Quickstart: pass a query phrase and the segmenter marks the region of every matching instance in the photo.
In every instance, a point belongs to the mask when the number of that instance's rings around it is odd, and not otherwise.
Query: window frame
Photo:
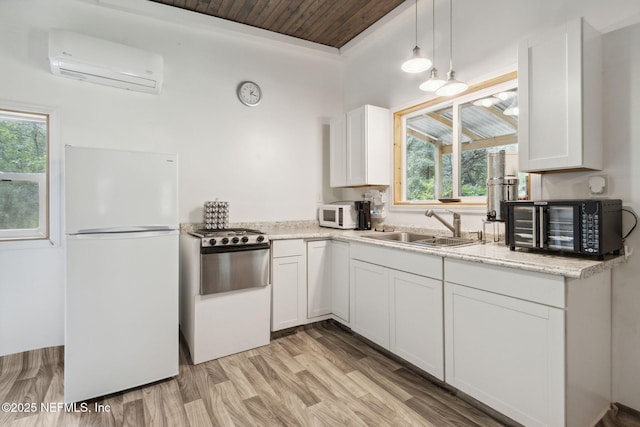
[[[0,180],[9,180],[12,182],[34,182],[38,184],[39,206],[44,207],[38,210],[38,219],[39,227],[32,229],[16,229],[0,230],[0,241],[7,240],[28,239],[32,240],[45,239],[49,239],[49,205],[48,198],[49,167],[47,159],[47,171],[45,174],[35,173],[4,173],[0,172]]]
[[[43,186],[46,190],[44,195],[40,192],[40,203],[44,203],[44,208],[39,211],[39,221],[40,227],[36,229],[17,229],[0,232],[0,250],[10,250],[36,248],[59,247],[61,229],[60,225],[61,217],[60,211],[61,197],[61,160],[58,133],[58,116],[56,108],[34,104],[29,104],[0,99],[0,110],[28,115],[47,116],[47,142],[46,146],[47,154],[47,171],[44,175],[33,173],[1,173],[3,177],[18,182],[37,182],[42,190]]]
[[[456,97],[437,97],[410,107],[394,112],[393,117],[394,130],[393,141],[393,207],[405,207],[446,206],[448,205],[437,200],[411,201],[406,200],[406,188],[405,184],[406,168],[406,120],[426,111],[436,111],[448,107],[452,108],[453,121],[452,132],[452,155],[454,160],[452,165],[453,183],[454,194],[458,194],[460,185],[460,106],[489,94],[518,87],[517,80],[517,70],[509,73],[493,78],[470,87],[467,91]],[[455,206],[467,206],[471,208],[480,208],[486,206],[486,196],[453,196],[461,198],[461,202],[457,202]]]

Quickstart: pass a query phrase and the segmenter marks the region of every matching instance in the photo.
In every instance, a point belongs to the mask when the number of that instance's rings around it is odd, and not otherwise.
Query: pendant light
[[[409,59],[404,62],[401,67],[402,70],[408,73],[417,73],[425,71],[431,67],[432,63],[430,60],[422,56],[420,52],[417,41],[418,37],[418,19],[417,0],[415,2],[415,20],[416,20],[415,24],[416,44]]]
[[[511,103],[503,112],[504,115],[511,116],[518,116],[519,114],[518,99],[516,95],[514,98],[513,96],[513,100]]]
[[[435,51],[435,0],[432,0],[432,38],[433,66],[430,71],[430,75],[429,79],[423,82],[419,87],[422,90],[426,92],[434,92],[446,83],[444,80],[439,78],[437,69],[435,67],[435,58],[436,60]]]
[[[455,73],[453,69],[453,65],[452,56],[453,56],[452,45],[452,0],[449,0],[450,10],[450,35],[449,39],[450,43],[450,68],[447,74],[447,82],[436,91],[436,95],[441,96],[453,96],[461,93],[467,90],[469,86],[465,83],[455,79]]]

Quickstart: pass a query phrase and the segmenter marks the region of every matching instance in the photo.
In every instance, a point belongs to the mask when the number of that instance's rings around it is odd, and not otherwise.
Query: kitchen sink
[[[434,236],[428,239],[420,240],[413,242],[413,243],[425,246],[445,246],[449,247],[452,246],[456,246],[467,245],[476,243],[476,241],[472,239],[457,237],[452,237]]]
[[[363,236],[364,237],[370,238],[378,240],[391,241],[399,242],[408,243],[434,238],[435,236],[426,235],[413,233],[409,232],[384,232],[386,233],[375,234]]]
[[[393,232],[389,233],[384,233],[367,235],[363,237],[384,241],[390,241],[410,244],[418,246],[431,247],[447,247],[467,245],[476,243],[476,241],[472,239],[457,237],[438,236],[421,234],[409,232]]]

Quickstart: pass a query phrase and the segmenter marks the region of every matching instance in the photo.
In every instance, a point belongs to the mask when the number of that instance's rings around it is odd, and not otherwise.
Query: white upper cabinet
[[[330,186],[334,187],[347,186],[347,161],[346,138],[346,118],[344,115],[330,121]]]
[[[330,187],[346,187],[368,185],[390,185],[390,163],[391,141],[390,124],[391,120],[390,111],[386,109],[370,105],[366,105],[349,112],[345,116],[331,121],[330,140]]]
[[[518,69],[519,111],[519,166],[521,171],[534,172],[577,170],[602,170],[602,43],[600,34],[581,19],[576,19],[553,31],[522,41],[519,46]]]

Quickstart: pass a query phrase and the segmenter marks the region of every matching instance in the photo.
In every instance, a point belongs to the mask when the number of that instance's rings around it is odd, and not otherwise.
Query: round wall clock
[[[244,104],[248,106],[254,106],[258,105],[261,101],[262,97],[262,93],[260,87],[256,83],[249,81],[244,81],[238,85],[237,92],[238,97],[240,101]]]

